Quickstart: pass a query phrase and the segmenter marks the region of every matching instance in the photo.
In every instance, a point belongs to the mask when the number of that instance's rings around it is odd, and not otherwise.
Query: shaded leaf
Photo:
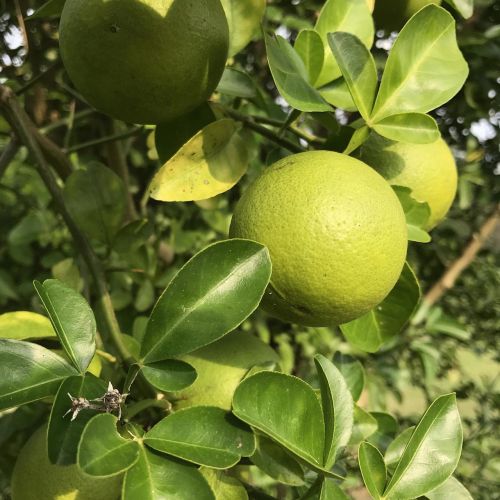
[[[252,80],[248,74],[235,68],[227,67],[224,72],[216,90],[220,93],[223,94],[235,97],[240,97],[250,99],[256,97],[257,93],[256,88]]]
[[[365,384],[365,372],[363,366],[359,361],[352,357],[344,354],[340,352],[336,352],[333,359],[334,363],[341,373],[354,400],[357,401],[360,397]]]
[[[37,9],[36,9],[34,13],[27,17],[26,20],[41,19],[55,17],[60,17],[66,0],[49,0]]]
[[[380,135],[392,140],[396,141],[420,144],[432,143],[440,138],[440,133],[436,121],[431,116],[421,113],[404,113],[389,116],[373,124],[373,129]]]
[[[197,406],[177,411],[162,420],[151,429],[144,437],[144,442],[149,446],[157,450],[197,464],[220,469],[230,468],[238,463],[242,456],[251,456],[255,450],[255,439],[251,430],[236,420],[232,415],[217,407],[201,406]]]
[[[59,356],[38,345],[22,341],[7,339],[0,339],[0,410],[6,409],[35,401],[56,394],[60,384],[65,378],[76,374],[76,370]]]
[[[378,425],[377,421],[371,414],[367,412],[357,405],[354,405],[354,423],[351,437],[349,443],[351,445],[357,445],[372,435],[377,431]]]
[[[0,315],[0,338],[20,340],[26,340],[56,337],[56,334],[49,319],[42,315],[33,312],[25,311],[17,311],[5,313]]]
[[[50,279],[42,283],[35,281],[34,286],[47,312],[58,337],[69,359],[80,372],[84,373],[88,367],[95,353],[96,347],[95,341],[96,331],[96,322],[92,311],[86,300],[76,291],[56,280]]]
[[[460,15],[466,19],[470,18],[472,16],[474,7],[474,0],[445,0],[448,4],[452,6],[456,11],[460,13]]]
[[[340,486],[331,479],[325,478],[324,477],[320,492],[319,500],[350,500],[350,497],[342,490]]]
[[[147,380],[156,388],[162,391],[169,392],[178,391],[186,388],[193,384],[197,377],[196,371],[192,366],[185,362],[172,359],[149,364],[142,367],[142,372]]]
[[[191,259],[175,276],[157,302],[149,319],[142,344],[141,355],[146,364],[167,359],[173,356],[191,352],[220,338],[235,328],[257,308],[269,281],[271,273],[271,264],[269,254],[265,247],[255,242],[239,239],[232,239],[210,245]]]
[[[78,466],[87,474],[98,477],[109,476],[113,476],[122,473],[130,468],[137,462],[140,452],[140,447],[139,443],[133,440],[124,438],[117,432],[117,419],[113,414],[105,413],[94,417],[88,422],[82,434],[78,450]]]
[[[411,426],[399,434],[388,446],[384,456],[384,460],[388,468],[391,469],[395,468],[401,457],[412,434],[415,429],[415,426]]]
[[[390,414],[383,412],[369,412],[377,421],[377,432],[368,438],[368,442],[376,447],[382,452],[384,452],[392,441],[398,430],[399,426],[397,420]]]
[[[404,210],[408,229],[408,240],[423,243],[431,242],[431,238],[425,229],[428,225],[428,222],[431,215],[431,210],[429,204],[425,202],[419,202],[411,196],[412,192],[410,188],[401,186],[392,186]]]
[[[299,32],[294,45],[295,50],[301,58],[307,71],[309,84],[314,85],[321,72],[324,58],[324,49],[322,40],[318,33],[313,30],[307,29]]]
[[[345,154],[349,154],[356,150],[367,140],[370,134],[370,130],[368,126],[365,125],[355,130],[349,141],[348,145],[346,147],[343,152]]]
[[[339,78],[334,81],[318,89],[321,95],[329,104],[346,111],[355,111],[357,110],[346,82],[344,78]]]
[[[171,202],[176,201],[191,201],[207,199],[227,191],[237,183],[247,170],[248,164],[248,155],[246,146],[239,133],[240,126],[233,119],[222,119],[208,124],[180,148],[175,155],[166,162],[158,171],[153,178],[149,187],[151,197],[159,201]]]
[[[216,500],[248,500],[248,495],[245,488],[242,483],[235,478],[230,476],[223,471],[204,467],[200,467],[200,472],[208,483],[214,494]]]
[[[384,460],[379,450],[369,443],[364,442],[359,446],[358,460],[363,480],[371,496],[375,499],[380,499],[385,487],[387,476]]]
[[[451,476],[440,486],[434,490],[430,492],[426,493],[426,497],[430,500],[447,500],[451,499],[456,500],[474,500],[470,493],[461,482],[456,479],[455,477]]]

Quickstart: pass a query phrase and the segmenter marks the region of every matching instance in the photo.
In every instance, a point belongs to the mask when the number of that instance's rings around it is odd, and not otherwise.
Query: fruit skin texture
[[[407,247],[407,231],[404,213],[395,193],[381,176],[361,161],[342,154],[325,151],[313,151],[286,157],[268,168],[245,192],[236,207],[230,229],[230,236],[253,239],[267,246],[270,252],[273,268],[271,283],[263,302],[264,309],[280,319],[310,326],[325,326],[341,324],[357,318],[379,304],[395,285],[404,264]]]
[[[174,409],[203,405],[216,406],[230,411],[233,394],[239,383],[253,366],[279,363],[279,358],[277,353],[257,337],[248,333],[236,331],[229,334],[220,340],[194,352],[179,358],[193,366],[197,371],[198,377],[192,385],[185,390],[170,394],[178,401],[174,402]]]
[[[227,21],[220,0],[67,0],[63,10],[60,25],[60,47],[62,59],[70,77],[76,87],[87,100],[98,109],[116,118],[133,123],[158,123],[170,120],[194,109],[209,97],[219,82],[226,62],[229,40]]]
[[[454,158],[446,142],[440,138],[436,142],[428,144],[415,144],[391,141],[373,133],[360,150],[360,159],[376,169],[390,184],[406,187],[412,189],[412,195],[418,202],[427,202],[431,210],[431,215],[425,229],[429,230],[436,226],[446,215],[455,197],[457,189],[457,170]]]
[[[12,481],[12,500],[117,500],[120,496],[122,476],[101,479],[85,475],[75,465],[69,466],[57,466],[50,463],[47,454],[46,439],[47,425],[38,429],[29,439],[21,451],[14,469]]]
[[[414,14],[427,5],[432,4],[440,5],[442,0],[375,0],[375,8],[373,13],[375,24],[378,29],[383,29],[387,31],[399,31],[404,25]]]

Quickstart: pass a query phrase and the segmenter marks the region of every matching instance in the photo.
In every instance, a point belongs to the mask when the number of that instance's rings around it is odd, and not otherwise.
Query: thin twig
[[[52,64],[44,71],[39,73],[16,91],[16,95],[21,95],[31,88],[35,84],[50,74],[62,64],[59,60]]]
[[[2,178],[6,170],[12,161],[15,157],[18,151],[19,151],[20,145],[16,137],[13,137],[7,145],[3,151],[0,157],[0,179]]]
[[[98,139],[82,143],[72,146],[63,150],[64,153],[71,153],[76,152],[81,150],[99,145],[105,144],[110,142],[117,141],[139,134],[143,129],[143,127],[135,127],[127,130],[127,131],[115,134]]]

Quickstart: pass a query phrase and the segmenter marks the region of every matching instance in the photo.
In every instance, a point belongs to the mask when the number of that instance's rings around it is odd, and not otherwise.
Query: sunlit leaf
[[[208,483],[214,494],[216,500],[248,500],[249,498],[246,490],[243,484],[235,478],[220,470],[217,470],[206,467],[200,467],[200,472]]]
[[[376,500],[380,499],[385,487],[387,476],[386,469],[383,458],[379,451],[374,446],[367,442],[362,442],[359,448],[358,459],[363,480],[371,496]]]
[[[447,480],[440,486],[434,490],[429,492],[425,495],[428,500],[447,500],[451,499],[456,500],[473,500],[472,496],[462,483],[452,476]]]
[[[324,58],[324,49],[322,40],[318,33],[313,30],[308,29],[300,31],[294,44],[294,48],[301,58],[306,68],[308,75],[308,80],[311,85],[314,85],[321,72]]]
[[[373,124],[373,129],[380,135],[395,141],[423,144],[434,142],[440,138],[440,133],[436,122],[431,116],[421,113],[403,113],[389,116]]]
[[[33,312],[25,311],[8,312],[0,315],[0,338],[23,340],[39,339],[44,338],[56,337],[56,334],[49,319],[45,316]]]
[[[408,240],[423,243],[427,243],[431,241],[431,237],[427,232],[425,228],[428,226],[428,222],[431,215],[431,211],[427,202],[420,202],[414,199],[411,194],[412,192],[410,188],[401,186],[392,186],[404,210],[408,229]]]
[[[448,4],[452,6],[456,11],[460,13],[460,15],[466,19],[470,18],[472,16],[474,7],[474,0],[445,0]]]

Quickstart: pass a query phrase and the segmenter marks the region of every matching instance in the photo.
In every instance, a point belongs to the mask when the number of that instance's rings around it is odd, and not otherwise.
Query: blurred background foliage
[[[93,111],[70,85],[58,55],[57,20],[22,20],[44,2],[40,0],[0,0],[0,80],[18,91],[30,116],[45,136],[65,150],[76,167],[97,161],[105,164],[128,182],[130,199],[113,188],[113,178],[95,186],[101,193],[103,215],[112,227],[114,215],[123,211],[125,225],[109,245],[105,235],[92,241],[105,265],[113,300],[124,333],[138,337],[155,300],[177,270],[190,256],[211,242],[226,237],[232,210],[240,192],[266,165],[288,153],[250,132],[246,132],[252,158],[250,172],[236,188],[214,199],[196,203],[146,203],[142,196],[152,175],[160,164],[154,147],[153,128],[132,128]],[[241,327],[259,336],[278,350],[284,370],[315,383],[312,356],[319,352],[357,367],[356,358],[364,366],[365,388],[359,404],[369,411],[387,411],[397,416],[400,430],[412,425],[437,395],[456,390],[465,430],[464,452],[456,474],[476,499],[500,499],[499,377],[498,334],[500,327],[500,232],[498,227],[458,279],[432,306],[423,308],[397,340],[374,355],[358,352],[350,347],[337,330],[289,326],[258,312]],[[453,100],[434,113],[442,133],[454,151],[460,175],[458,195],[447,219],[432,234],[431,244],[411,244],[410,261],[418,275],[425,295],[455,262],[498,205],[500,188],[499,122],[500,118],[500,4],[494,0],[476,0],[475,15],[466,21],[457,18],[459,44],[471,68],[467,84]],[[15,158],[10,164],[0,163],[0,311],[29,310],[42,311],[31,282],[54,276],[89,296],[85,267],[25,150],[11,141],[11,132],[0,116],[0,149]],[[259,94],[250,101],[232,98],[244,110],[285,120],[288,111],[274,88],[267,64],[263,41],[259,37],[235,57],[234,65],[251,75]],[[0,417],[0,496],[8,490],[9,476],[20,445],[47,413],[46,405],[38,403]],[[292,40],[300,29],[311,26],[323,2],[302,0],[269,0],[266,21],[269,28]],[[395,35],[378,31],[374,52],[381,67]],[[258,485],[280,495],[265,476]],[[349,120],[348,112],[337,111],[338,122]],[[112,135],[123,136],[121,141],[105,141]],[[66,189],[69,199],[79,195]],[[312,130],[321,136],[325,130]],[[63,179],[68,172],[58,172]]]

